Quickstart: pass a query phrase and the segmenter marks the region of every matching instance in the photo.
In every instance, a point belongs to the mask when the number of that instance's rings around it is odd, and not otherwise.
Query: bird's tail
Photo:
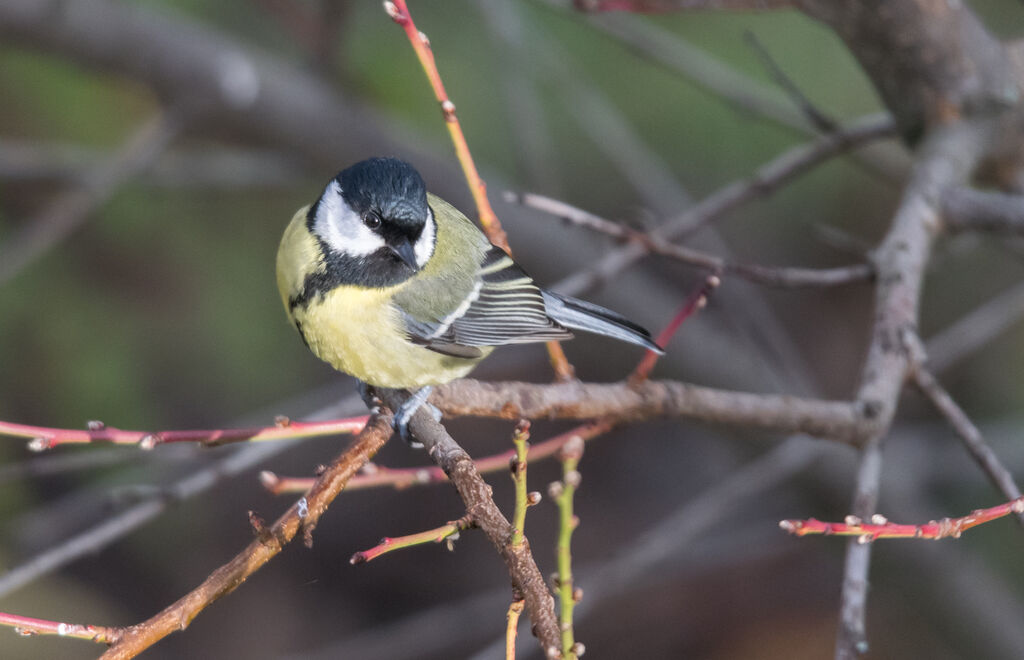
[[[660,354],[664,353],[663,349],[655,343],[647,330],[616,313],[600,306],[577,299],[542,290],[547,315],[560,324],[569,328],[603,335],[641,346]]]

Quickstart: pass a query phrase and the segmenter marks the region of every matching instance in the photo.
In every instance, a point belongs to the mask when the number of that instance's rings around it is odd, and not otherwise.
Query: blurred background
[[[44,3],[6,0],[0,11],[0,410],[0,420],[79,429],[90,419],[127,429],[205,428],[357,413],[353,382],[313,358],[285,320],[274,282],[274,256],[284,224],[340,169],[368,155],[398,155],[414,162],[433,190],[472,215],[472,204],[432,94],[404,35],[376,2],[182,1]],[[586,17],[557,2],[414,2],[416,25],[430,37],[444,81],[517,258],[538,281],[557,287],[619,247],[612,241],[503,200],[504,191],[543,193],[636,228],[650,229],[813,136],[814,128],[774,80],[765,53],[825,113],[842,123],[883,110],[869,83],[833,33],[795,13]],[[588,657],[818,658],[832,655],[845,542],[835,538],[792,539],[776,528],[781,518],[842,519],[848,510],[857,454],[841,444],[674,421],[631,425],[587,444],[573,552],[577,583],[585,591],[576,626]],[[61,621],[114,625],[138,623],[178,599],[252,539],[247,510],[272,521],[295,497],[270,495],[257,483],[259,469],[305,477],[337,454],[348,439],[330,438],[250,447],[64,448],[34,456],[20,440],[0,440],[0,595],[0,610]],[[320,522],[311,551],[296,543],[192,624],[147,652],[146,657],[357,658],[499,657],[509,590],[503,565],[481,533],[464,533],[451,553],[441,546],[414,547],[353,568],[347,558],[381,539],[433,528],[464,513],[452,488],[440,484],[409,491],[382,489],[342,494]],[[684,324],[654,376],[747,391],[849,398],[857,385],[871,319],[871,288],[863,283],[821,290],[779,290],[727,277],[705,312]],[[1022,532],[1005,519],[942,543],[886,542],[875,548],[868,631],[877,657],[1024,658]],[[1024,336],[1014,322],[1023,311],[1024,243],[968,235],[941,243],[927,283],[921,326],[941,378],[1018,477],[1024,473],[1021,420]],[[859,262],[887,229],[909,159],[891,140],[834,160],[727,215],[686,243],[740,262],[824,267]],[[926,403],[909,394],[888,443],[880,510],[900,522],[923,522],[1002,501]],[[650,256],[617,276],[578,292],[657,331],[707,273]],[[628,374],[641,352],[582,336],[564,347],[583,381],[615,381]],[[474,373],[484,380],[552,378],[542,346],[500,350]],[[22,638],[0,629],[0,657],[90,658],[101,649],[84,641]],[[510,423],[458,420],[449,427],[470,454],[481,457],[509,448]],[[554,571],[555,506],[546,498],[527,518],[527,532],[542,572]],[[1012,0],[971,2],[992,31],[1007,39],[1024,35],[1024,10]],[[15,586],[9,576],[77,538],[95,542],[56,569]],[[394,441],[376,459],[390,467],[428,464],[426,457]],[[529,466],[530,488],[545,491],[561,467],[551,460]],[[511,481],[502,473],[488,476],[499,505],[511,512]],[[106,534],[102,526],[143,512],[145,524]],[[536,423],[535,442],[569,426]],[[978,326],[979,310],[1004,314],[996,325]],[[520,657],[538,653],[523,627]]]

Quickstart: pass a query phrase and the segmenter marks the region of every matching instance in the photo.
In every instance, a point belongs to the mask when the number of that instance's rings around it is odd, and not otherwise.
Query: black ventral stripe
[[[318,239],[322,251],[327,257],[324,269],[307,275],[300,293],[289,298],[289,307],[292,311],[297,307],[305,308],[309,303],[339,286],[346,285],[364,288],[383,288],[396,285],[406,280],[414,274],[413,270],[388,248],[382,248],[367,256],[359,257],[339,254],[331,250],[323,241]]]

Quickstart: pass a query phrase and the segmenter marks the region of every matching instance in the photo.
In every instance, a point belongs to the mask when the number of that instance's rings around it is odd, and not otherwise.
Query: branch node
[[[28,451],[36,453],[40,453],[52,449],[54,445],[50,439],[42,437],[37,437],[30,440],[26,445]]]

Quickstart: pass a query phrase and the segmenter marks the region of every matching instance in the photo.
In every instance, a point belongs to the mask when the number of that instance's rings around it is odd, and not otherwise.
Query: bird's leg
[[[426,402],[432,390],[432,386],[425,386],[412,392],[409,398],[396,410],[394,425],[401,438],[414,448],[420,448],[424,446],[410,435],[408,426],[412,416],[425,404],[435,420],[440,421],[442,412],[434,406]]]
[[[368,408],[374,411],[382,405],[382,401],[377,395],[375,388],[360,380],[356,380],[357,386],[357,391],[363,401]]]

